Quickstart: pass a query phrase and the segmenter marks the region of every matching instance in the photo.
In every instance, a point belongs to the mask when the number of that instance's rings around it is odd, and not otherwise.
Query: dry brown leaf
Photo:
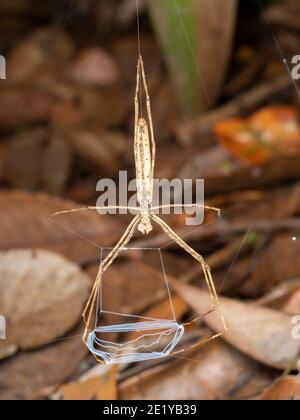
[[[298,276],[300,268],[299,258],[298,258],[300,247],[296,236],[292,234],[279,234],[271,241],[269,245],[258,254],[253,265],[253,259],[248,259],[249,267],[249,279],[239,287],[239,293],[245,296],[253,298],[260,298],[263,294],[267,294],[273,289],[277,287],[284,286],[284,282],[288,279],[294,279]],[[241,264],[241,261],[239,261],[234,268],[238,268]],[[245,269],[243,273],[247,273]]]
[[[120,400],[183,400],[187,399],[202,400],[214,400],[219,399],[218,395],[206,385],[205,381],[195,375],[195,363],[189,363],[184,362],[180,363],[174,363],[170,366],[161,366],[150,369],[125,381],[120,385],[119,390]]]
[[[196,354],[191,356],[191,358],[196,357],[199,361],[199,367],[196,368],[199,376],[203,378],[210,387],[223,399],[242,399],[249,398],[260,393],[262,389],[269,385],[278,373],[261,365],[238,351],[221,340],[216,340],[202,347]]]
[[[283,377],[278,379],[274,384],[261,395],[261,400],[300,400],[300,380],[299,376],[289,376]]]
[[[19,125],[46,121],[50,117],[52,106],[54,102],[53,98],[46,92],[41,89],[26,85],[20,89],[20,88],[13,86],[9,86],[5,88],[1,89],[0,116],[0,124],[4,127],[16,127]]]
[[[0,160],[1,178],[5,180],[13,187],[28,190],[43,190],[52,194],[60,194],[64,192],[65,185],[70,173],[72,158],[72,153],[70,147],[64,142],[58,139],[49,137],[47,129],[38,128],[21,133],[13,137],[4,140],[1,144]]]
[[[179,118],[179,111],[173,89],[171,84],[169,80],[164,80],[160,85],[152,99],[153,107],[153,121],[155,121],[155,128],[159,135],[157,139],[159,143],[159,150],[166,144],[165,138],[166,140],[173,129]],[[171,108],[169,105],[171,102],[173,105]],[[170,148],[168,148],[168,152],[170,153]],[[170,156],[168,153],[168,159]]]
[[[248,398],[258,394],[273,381],[274,374],[228,345],[221,341],[214,341],[191,353],[187,352],[182,354],[182,359],[178,358],[165,365],[150,369],[122,382],[120,386],[120,399],[165,399],[169,400],[183,399],[208,400]]]
[[[105,366],[101,366],[94,369],[94,370],[83,375],[78,381],[69,383],[62,385],[58,391],[58,394],[62,400],[117,400],[117,371],[116,367]]]
[[[62,336],[72,328],[79,320],[85,302],[88,296],[90,282],[86,274],[80,270],[77,266],[58,255],[43,250],[17,250],[0,253],[0,287],[1,291],[0,302],[0,313],[5,316],[7,323],[7,339],[0,344],[4,349],[13,345],[17,348],[26,349],[32,349],[46,344],[58,337]]]
[[[296,367],[300,354],[300,342],[292,338],[292,317],[281,312],[249,304],[226,298],[221,298],[222,309],[228,326],[228,332],[224,334],[224,339],[241,351],[258,361],[268,366],[284,370]],[[172,286],[181,297],[194,309],[196,313],[205,313],[211,306],[210,296],[206,291],[174,281],[171,282]],[[222,330],[219,313],[206,317],[206,322],[209,327],[218,332]]]
[[[87,354],[87,349],[82,340],[82,329],[77,330],[71,335],[75,338],[67,338],[63,341],[51,345],[43,349],[20,354],[1,363],[0,390],[0,400],[29,400],[38,398],[41,389],[48,387],[57,386],[68,379],[71,375],[75,375],[80,363]]]
[[[19,248],[40,247],[61,251],[72,259],[72,254],[68,252],[68,247],[74,242],[80,241],[82,250],[82,255],[85,260],[91,254],[100,256],[100,251],[95,244],[102,246],[109,246],[119,239],[122,229],[116,219],[108,216],[99,215],[92,211],[66,215],[55,218],[52,222],[48,220],[48,216],[58,211],[76,208],[81,206],[73,202],[51,197],[51,196],[40,193],[30,193],[19,191],[0,191],[0,227],[1,231],[0,244],[0,250]],[[77,252],[73,259],[78,261],[80,257]]]
[[[118,258],[105,274],[102,285],[103,289],[103,308],[111,313],[103,313],[101,316],[101,323],[110,325],[124,322],[124,317],[117,314],[126,314],[140,316],[149,308],[155,305],[154,310],[160,301],[167,297],[167,291],[162,272],[134,258],[119,260]],[[93,282],[99,270],[99,263],[88,268],[87,271]],[[171,319],[172,315],[171,306],[166,303],[163,307],[167,319]],[[105,339],[112,340],[116,338],[115,333],[106,335]],[[114,312],[118,313],[116,314],[112,314]]]
[[[128,112],[132,110],[132,104],[128,96],[125,95],[123,90],[119,84],[113,85],[108,89],[101,89],[87,88],[81,85],[58,85],[53,85],[47,86],[47,91],[53,91],[53,95],[58,96],[61,100],[55,103],[51,111],[51,119],[54,124],[59,126],[68,125],[73,128],[72,123],[81,124],[90,127],[96,126],[101,128],[106,127],[115,127],[124,124],[128,115]],[[66,89],[67,95],[63,93]],[[76,96],[76,101],[72,100]]]

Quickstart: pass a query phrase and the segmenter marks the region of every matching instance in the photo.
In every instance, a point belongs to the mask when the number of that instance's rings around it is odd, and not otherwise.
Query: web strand
[[[139,0],[136,0],[136,12],[137,28],[138,46],[138,52],[139,58],[141,55],[141,42],[140,19],[140,11]]]

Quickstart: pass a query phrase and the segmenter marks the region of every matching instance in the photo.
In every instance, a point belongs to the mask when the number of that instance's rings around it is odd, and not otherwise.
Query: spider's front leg
[[[183,249],[201,264],[205,279],[210,295],[213,306],[207,313],[196,318],[191,322],[195,322],[203,317],[216,310],[221,308],[219,300],[214,283],[212,278],[210,269],[209,265],[205,262],[204,258],[199,254],[192,248],[181,238],[172,230],[170,226],[159,217],[154,214],[151,215],[152,220],[158,224],[168,236],[172,239]],[[226,332],[227,328],[222,312],[221,313],[221,319],[224,331]]]
[[[132,221],[128,227],[119,241],[100,265],[98,273],[90,296],[83,313],[83,318],[86,326],[85,331],[83,336],[83,340],[86,341],[88,334],[95,304],[97,298],[98,292],[104,273],[117,257],[125,246],[129,243],[133,236],[135,232],[137,227],[141,220],[141,216],[139,213]]]
[[[184,209],[193,208],[201,208],[214,211],[218,214],[218,217],[221,217],[221,210],[218,208],[213,207],[200,204],[196,203],[191,203],[193,204],[174,204],[164,205],[152,207],[152,211],[157,211],[162,210],[168,208],[186,208]]]

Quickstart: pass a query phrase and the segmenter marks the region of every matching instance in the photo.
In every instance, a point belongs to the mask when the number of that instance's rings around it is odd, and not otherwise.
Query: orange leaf
[[[261,400],[300,400],[300,376],[288,376],[280,378],[274,383],[272,387],[268,388],[261,396]]]
[[[284,106],[265,107],[246,119],[234,119],[221,122],[215,125],[215,133],[220,143],[243,163],[252,166],[261,165],[280,154],[293,156],[300,154],[300,127],[298,122],[297,113],[294,107]]]

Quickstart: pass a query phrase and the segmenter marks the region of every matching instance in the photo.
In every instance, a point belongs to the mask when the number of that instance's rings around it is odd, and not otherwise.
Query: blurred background
[[[1,325],[0,358],[0,399],[300,399],[299,363],[300,339],[295,316],[300,315],[300,164],[299,86],[300,70],[300,6],[297,0],[140,0],[138,11],[142,49],[151,99],[157,148],[156,178],[205,179],[206,204],[222,208],[222,219],[208,212],[202,227],[186,227],[183,215],[172,215],[164,218],[175,231],[204,256],[211,267],[218,292],[227,299],[222,300],[230,332],[222,339],[197,348],[192,345],[218,329],[213,318],[198,323],[189,328],[180,346],[186,350],[182,356],[112,368],[98,366],[81,341],[81,314],[97,272],[101,247],[114,246],[127,226],[131,216],[86,214],[63,215],[50,222],[46,217],[57,211],[95,204],[99,194],[96,190],[97,180],[107,178],[118,179],[119,170],[126,170],[134,177],[133,145],[134,99],[138,51],[136,0],[0,0],[0,48],[1,59],[0,103],[0,313],[7,321]],[[138,252],[120,259],[112,268],[105,292],[105,301],[110,310],[162,318],[169,317],[168,299],[161,281],[161,269],[156,258]],[[161,232],[155,229],[151,237],[134,237],[135,246],[162,248],[168,278],[175,283],[173,298],[177,319],[182,321],[202,312],[207,296],[200,269]],[[136,273],[143,273],[142,278],[136,279]]]

